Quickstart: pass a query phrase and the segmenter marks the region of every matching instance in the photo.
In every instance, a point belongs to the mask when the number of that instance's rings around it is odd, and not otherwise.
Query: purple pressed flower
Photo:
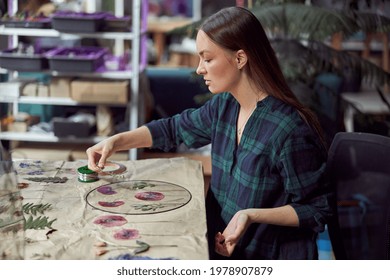
[[[135,229],[122,229],[116,232],[115,231],[114,238],[117,239],[124,240],[128,240],[137,239],[139,236],[139,231]]]
[[[157,201],[161,200],[165,197],[163,193],[159,192],[154,192],[150,191],[148,192],[140,192],[135,195],[135,199],[136,198],[140,200],[151,201]]]
[[[102,187],[98,187],[97,190],[98,192],[103,194],[108,195],[116,194],[117,192],[113,190],[111,186],[100,186]]]
[[[31,165],[30,164],[22,162],[19,164],[19,167],[23,168],[27,168]]]
[[[124,217],[115,215],[105,215],[107,216],[102,216],[97,218],[94,222],[94,224],[102,225],[103,226],[108,227],[121,226],[127,223],[127,221]]]
[[[122,205],[126,202],[122,201],[114,201],[110,202],[100,201],[97,203],[101,206],[106,207],[117,207]]]
[[[39,159],[38,161],[34,161],[34,163],[33,164],[25,162],[21,162],[19,165],[20,168],[23,168],[36,167],[38,163],[39,165],[41,162]]]

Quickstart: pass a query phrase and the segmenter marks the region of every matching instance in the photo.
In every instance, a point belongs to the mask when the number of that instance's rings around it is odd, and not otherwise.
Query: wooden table
[[[81,182],[86,179],[79,175],[79,168],[86,166],[86,161],[37,161],[30,160],[14,161],[24,205],[23,213],[26,220],[26,232],[25,259],[138,259],[208,259],[206,232],[206,222],[202,166],[200,162],[184,158],[153,159],[113,162],[106,168],[107,172],[94,182]]]
[[[162,58],[165,51],[166,41],[166,33],[176,28],[184,26],[192,22],[190,19],[178,18],[174,18],[170,19],[152,19],[148,20],[147,28],[149,33],[151,33],[153,39],[157,54],[156,64],[159,65],[162,63]]]

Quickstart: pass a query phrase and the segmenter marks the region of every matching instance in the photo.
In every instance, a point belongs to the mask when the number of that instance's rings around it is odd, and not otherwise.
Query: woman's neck
[[[235,90],[232,94],[240,105],[242,111],[250,111],[252,110],[254,106],[256,106],[258,101],[260,101],[266,97],[267,95],[266,93],[257,88],[246,80],[245,79],[240,83],[238,84]]]

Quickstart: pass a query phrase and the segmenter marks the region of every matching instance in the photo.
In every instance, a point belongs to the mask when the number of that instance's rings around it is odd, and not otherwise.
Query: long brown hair
[[[318,134],[325,147],[326,147],[321,127],[316,116],[311,110],[300,103],[288,85],[282,72],[278,61],[274,51],[260,22],[253,13],[246,9],[241,7],[229,7],[223,9],[207,18],[200,27],[200,30],[204,31],[210,39],[222,48],[233,51],[244,50],[248,58],[248,61],[245,70],[247,74],[259,89],[287,103],[296,108],[303,118]]]

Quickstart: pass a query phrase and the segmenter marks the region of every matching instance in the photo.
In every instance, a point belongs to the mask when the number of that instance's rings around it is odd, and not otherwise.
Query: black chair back
[[[330,147],[327,169],[331,185],[334,189],[336,194],[335,206],[337,214],[328,225],[329,235],[336,259],[348,259],[352,260],[359,259],[367,260],[372,259],[390,259],[390,138],[376,134],[352,132],[339,132],[335,136]]]

